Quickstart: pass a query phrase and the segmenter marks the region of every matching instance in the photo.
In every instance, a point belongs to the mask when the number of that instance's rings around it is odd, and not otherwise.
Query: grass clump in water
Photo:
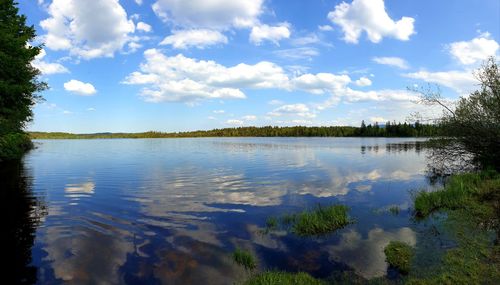
[[[242,266],[246,269],[248,270],[252,270],[256,268],[257,266],[257,262],[255,257],[248,251],[241,249],[237,248],[233,253],[233,259],[238,265]]]
[[[344,227],[353,222],[348,215],[349,207],[342,205],[320,206],[319,204],[316,208],[310,211],[304,211],[296,215],[291,225],[292,232],[301,236],[314,236],[327,234]]]
[[[407,275],[410,270],[411,260],[414,254],[413,248],[407,244],[403,242],[396,241],[392,241],[385,247],[384,252],[386,256],[386,260],[389,264],[391,266],[399,270],[402,273]]]
[[[399,206],[395,205],[391,205],[393,206],[390,206],[388,210],[391,214],[396,215],[398,215],[399,214],[401,210],[400,210]]]
[[[348,215],[349,207],[342,205],[337,205],[323,206],[319,205],[311,210],[304,210],[303,212],[292,214],[288,214],[284,215],[279,218],[271,217],[266,220],[266,231],[275,230],[281,227],[289,229],[294,233],[300,236],[315,236],[327,234],[344,227],[353,222]]]
[[[297,273],[293,273],[277,271],[269,271],[254,276],[243,284],[248,285],[319,285],[326,284],[322,281],[314,278],[309,275],[309,274],[301,272]]]
[[[439,191],[429,192],[424,191],[418,192],[414,200],[415,217],[420,218],[425,218],[435,212],[442,210],[455,210],[463,208],[476,203],[477,196],[481,194],[482,185],[483,181],[486,181],[497,174],[484,172],[482,173],[472,173],[453,176],[448,180],[445,188]]]

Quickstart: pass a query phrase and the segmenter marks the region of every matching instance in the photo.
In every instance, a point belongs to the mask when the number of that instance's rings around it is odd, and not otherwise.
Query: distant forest
[[[166,133],[153,131],[138,133],[104,133],[82,134],[75,134],[59,132],[29,132],[30,136],[34,139],[84,139],[107,138],[177,138],[200,137],[429,137],[438,135],[439,127],[435,125],[416,123],[412,124],[404,123],[388,122],[383,125],[373,124],[366,125],[363,120],[360,127],[342,126],[307,127],[305,126],[283,127],[274,126],[254,127],[243,127],[216,129],[204,131],[201,130],[197,131]]]

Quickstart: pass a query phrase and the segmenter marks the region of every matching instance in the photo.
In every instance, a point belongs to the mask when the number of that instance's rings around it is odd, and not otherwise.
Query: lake
[[[26,155],[21,163],[1,164],[0,176],[6,205],[8,235],[7,254],[13,261],[7,268],[26,277],[26,283],[52,284],[231,284],[243,280],[250,273],[233,262],[231,254],[237,247],[249,250],[257,257],[259,270],[275,269],[290,271],[305,271],[318,278],[348,271],[367,279],[384,276],[388,273],[383,248],[391,240],[399,240],[415,245],[420,236],[419,225],[411,220],[411,191],[430,186],[425,176],[426,162],[425,150],[413,138],[194,138],[188,139],[39,140],[35,142],[37,148]],[[285,230],[265,232],[266,218],[313,208],[318,205],[344,204],[350,207],[350,216],[357,222],[332,234],[316,237],[299,237]],[[399,206],[400,213],[389,213],[390,206]]]

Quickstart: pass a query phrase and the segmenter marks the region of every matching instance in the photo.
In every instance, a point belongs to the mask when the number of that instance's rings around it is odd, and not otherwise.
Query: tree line
[[[343,126],[331,126],[313,127],[301,126],[283,127],[275,126],[253,127],[241,127],[191,131],[187,132],[174,132],[168,133],[151,131],[138,133],[104,133],[82,134],[75,134],[60,132],[31,132],[30,135],[33,139],[86,139],[109,138],[176,138],[199,137],[425,137],[432,136],[438,133],[436,125],[415,123],[415,124],[389,122],[384,126],[379,126],[378,124],[366,126],[363,121],[361,127]]]

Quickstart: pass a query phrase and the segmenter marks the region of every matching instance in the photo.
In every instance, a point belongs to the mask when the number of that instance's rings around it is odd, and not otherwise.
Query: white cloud
[[[153,10],[163,21],[172,23],[176,26],[195,28],[222,29],[228,29],[232,27],[249,27],[258,23],[258,17],[262,11],[263,0],[234,0],[230,1],[222,0],[157,0],[152,6]]]
[[[251,33],[249,38],[250,42],[256,45],[260,45],[264,41],[269,41],[279,46],[279,41],[283,39],[289,38],[291,33],[289,29],[290,24],[286,23],[281,23],[276,26],[271,26],[264,24],[259,25],[252,27]]]
[[[489,33],[484,33],[479,36],[469,41],[464,41],[456,42],[452,43],[448,46],[450,54],[456,58],[461,64],[468,65],[475,64],[480,62],[486,59],[490,56],[495,56],[500,47],[498,43],[493,39]]]
[[[260,62],[254,65],[240,64],[230,67],[223,66],[213,61],[198,60],[186,57],[181,54],[169,58],[156,49],[149,49],[144,52],[145,62],[141,64],[140,71],[131,73],[123,83],[128,84],[140,84],[147,85],[140,94],[148,101],[156,102],[165,101],[182,101],[186,102],[204,99],[218,98],[237,99],[245,98],[245,94],[239,88],[278,88],[287,84],[288,79],[281,67],[269,62]]]
[[[278,50],[274,51],[273,53],[282,58],[290,59],[292,60],[307,59],[311,59],[319,55],[319,51],[315,48],[311,47],[297,47],[299,48],[294,48]]]
[[[85,96],[89,96],[94,94],[97,92],[95,88],[92,84],[88,83],[86,83],[76,80],[72,79],[64,84],[64,89],[70,92],[76,93],[76,94]]]
[[[257,120],[257,116],[253,115],[245,115],[247,116],[243,116],[242,119],[245,121],[253,121]]]
[[[372,58],[373,61],[379,64],[392,66],[397,67],[401,69],[408,69],[409,67],[407,63],[404,59],[397,57],[376,57]]]
[[[277,117],[280,116],[290,116],[290,115],[303,117],[306,118],[312,118],[316,117],[316,114],[312,112],[311,111],[307,105],[300,103],[297,104],[290,104],[281,106],[268,113],[268,115]]]
[[[59,63],[51,63],[43,60],[43,59],[46,55],[46,51],[42,49],[32,62],[32,66],[38,69],[39,69],[42,74],[47,75],[63,73],[69,73],[69,70],[65,67]]]
[[[231,125],[235,125],[240,126],[244,124],[245,123],[241,120],[233,119],[229,119],[231,120],[227,120],[226,123],[227,124]]]
[[[85,110],[90,111],[96,111],[96,109],[92,107],[88,108]]]
[[[296,38],[291,41],[293,45],[298,45],[298,46],[314,44],[321,42],[321,41],[317,34],[313,33],[312,33],[305,36]]]
[[[429,83],[434,83],[442,85],[453,89],[459,93],[464,94],[474,90],[478,82],[474,77],[471,71],[451,71],[437,72],[419,71],[419,72],[403,74],[405,75],[403,76],[415,79],[419,79]]]
[[[362,77],[355,81],[355,83],[356,85],[362,87],[370,86],[372,85],[372,81],[368,78],[366,77]]]
[[[185,49],[191,47],[196,47],[201,49],[208,46],[219,44],[226,44],[228,41],[227,37],[218,31],[206,29],[192,29],[188,30],[181,30],[173,31],[172,35],[166,37],[159,45],[170,45],[177,49]]]
[[[321,25],[317,27],[319,28],[318,29],[321,31],[333,31],[333,27],[329,25]]]
[[[213,113],[218,114],[222,114],[226,112],[223,110],[214,110]]]
[[[329,73],[319,73],[317,74],[305,74],[295,78],[291,79],[291,87],[294,89],[304,90],[304,91],[315,94],[322,94],[345,88],[352,80],[346,75],[337,75]]]
[[[267,103],[270,105],[282,105],[283,103],[283,101],[274,99],[270,101]]]
[[[143,1],[144,0],[135,0],[136,4],[138,5],[142,5]]]
[[[149,24],[142,22],[138,22],[136,26],[136,29],[140,31],[149,32],[153,31],[152,30],[152,28]]]
[[[372,81],[365,76],[355,82],[346,74],[321,73],[313,74],[308,73],[290,77],[281,67],[271,62],[262,61],[252,65],[241,63],[234,66],[225,66],[213,61],[199,60],[186,57],[181,54],[174,56],[167,56],[157,49],[149,49],[144,52],[145,61],[140,65],[140,70],[130,73],[122,83],[126,84],[145,85],[140,94],[148,102],[176,101],[193,103],[202,100],[219,98],[220,99],[245,99],[244,89],[279,89],[289,91],[302,91],[314,94],[327,94],[332,95],[326,101],[315,106],[315,110],[322,110],[336,104],[342,100],[347,102],[374,101],[408,101],[416,99],[415,94],[402,90],[390,90],[362,91],[350,89],[349,84],[367,86]],[[296,109],[308,106],[292,104],[282,106],[274,110],[274,114],[290,114],[290,110],[295,110],[301,117],[314,117],[316,113]],[[282,102],[273,100],[271,104],[282,104]]]
[[[405,41],[409,39],[414,32],[414,19],[410,17],[403,17],[397,21],[392,20],[385,10],[384,0],[354,0],[351,4],[344,2],[337,5],[334,10],[328,14],[328,18],[335,24],[339,25],[342,29],[344,33],[344,40],[349,43],[358,43],[360,37],[362,32],[366,32],[368,39],[372,42],[377,43],[381,41],[383,37],[391,37],[396,39]]]
[[[132,20],[128,20],[126,12],[117,0],[96,0],[92,1],[78,0],[54,0],[47,9],[50,17],[40,22],[40,26],[48,33],[42,36],[47,48],[54,50],[68,50],[73,55],[87,59],[101,57],[112,57],[116,51],[121,50],[126,43],[135,40],[129,35],[134,32],[135,26]]]
[[[388,120],[382,117],[370,117],[370,121],[373,123],[384,123],[388,121]]]

